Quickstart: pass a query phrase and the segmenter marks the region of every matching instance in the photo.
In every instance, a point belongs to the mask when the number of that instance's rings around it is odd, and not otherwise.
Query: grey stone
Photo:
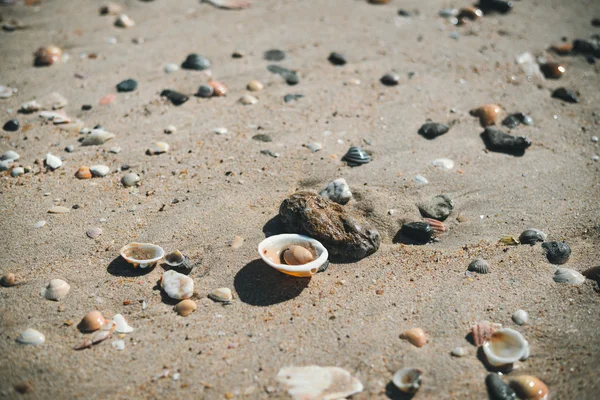
[[[444,194],[433,197],[429,201],[421,203],[417,205],[422,216],[439,220],[440,221],[444,221],[450,214],[454,208],[454,204],[451,198]]]
[[[320,195],[342,205],[347,204],[351,200],[352,194],[349,187],[347,183],[344,178],[339,178],[329,183],[325,189],[320,192]]]

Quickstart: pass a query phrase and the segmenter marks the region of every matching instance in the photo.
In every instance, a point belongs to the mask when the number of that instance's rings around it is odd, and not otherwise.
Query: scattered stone
[[[495,128],[486,127],[481,136],[488,150],[495,151],[504,152],[512,154],[522,155],[527,148],[531,146],[531,140],[524,136],[514,136]]]
[[[214,90],[212,86],[208,85],[201,85],[198,90],[196,94],[197,97],[208,98],[212,97],[214,93]]]
[[[198,54],[192,53],[187,56],[186,60],[182,63],[181,67],[184,69],[201,71],[206,70],[211,68],[212,64],[209,59],[203,56]]]
[[[261,150],[260,153],[266,155],[270,156],[274,158],[276,158],[280,157],[280,154],[267,149],[263,150]]]
[[[487,274],[491,272],[489,262],[483,259],[479,258],[474,260],[470,263],[468,267],[468,271],[474,272],[482,274]]]
[[[165,97],[169,100],[176,106],[178,106],[186,102],[189,98],[189,97],[183,94],[173,90],[167,89],[166,89],[161,92],[161,97]]]
[[[541,247],[545,250],[548,261],[553,264],[559,264],[557,265],[565,264],[568,260],[571,254],[571,250],[568,244],[564,242],[544,242]]]
[[[160,141],[156,141],[158,142],[155,142],[147,149],[146,154],[149,155],[156,155],[166,153],[169,149],[170,147],[168,143]]]
[[[62,162],[60,158],[53,155],[51,153],[47,153],[45,161],[45,165],[52,170],[55,170],[61,167],[63,163]]]
[[[126,187],[131,187],[136,185],[140,182],[140,178],[137,174],[133,173],[127,173],[121,180],[122,184]]]
[[[307,148],[312,152],[317,152],[323,149],[323,145],[321,143],[317,142],[313,142],[309,143],[302,145]]]
[[[16,119],[11,119],[6,122],[3,127],[3,130],[10,132],[13,132],[18,130],[20,126],[19,121]]]
[[[119,4],[111,2],[101,6],[99,11],[100,15],[118,15],[122,12],[122,8]]]
[[[417,183],[422,184],[428,184],[429,182],[424,176],[420,175],[417,175],[413,178]]]
[[[556,63],[545,63],[540,65],[540,69],[545,78],[550,79],[557,79],[561,78],[566,71],[566,67],[562,64]]]
[[[62,55],[62,49],[53,45],[41,47],[35,52],[34,57],[34,66],[38,67],[43,66],[49,66],[60,60]]]
[[[37,222],[33,225],[33,228],[38,229],[43,227],[44,225],[45,227],[46,221],[42,220],[41,220]]]
[[[193,279],[185,275],[172,270],[164,271],[161,281],[161,287],[170,298],[179,300],[188,299],[193,295],[194,289],[194,283]]]
[[[25,173],[25,171],[23,167],[16,167],[11,170],[11,176],[16,178],[17,177]]]
[[[209,83],[213,90],[213,95],[219,97],[226,96],[226,95],[228,91],[227,87],[222,83],[218,81],[211,80]]]
[[[118,147],[111,147],[109,150],[110,153],[117,154],[121,151],[121,148],[117,146]]]
[[[2,99],[6,99],[11,97],[16,91],[17,90],[3,85],[0,85],[0,98]]]
[[[208,295],[209,298],[215,301],[226,303],[228,303],[232,301],[233,297],[231,290],[228,288],[219,288],[210,292]]]
[[[428,223],[424,222],[410,222],[402,225],[400,233],[405,236],[419,243],[424,244],[429,242],[433,236],[433,231]]]
[[[177,128],[173,125],[169,125],[164,129],[164,133],[167,134],[171,134],[176,132],[177,130]]]
[[[451,354],[452,355],[456,357],[463,357],[467,355],[468,353],[468,351],[463,347],[456,347],[452,349]]]
[[[362,392],[364,388],[361,382],[357,379],[351,376],[350,372],[338,367],[323,367],[312,365],[301,367],[289,367],[281,368],[277,375],[277,381],[285,387],[293,400],[297,400],[320,399],[324,400],[331,399],[344,399],[355,394]]]
[[[426,123],[420,127],[418,133],[424,137],[431,140],[448,132],[450,128],[448,125],[439,123]]]
[[[487,104],[480,107],[473,109],[469,111],[470,115],[474,116],[479,118],[481,126],[485,127],[496,124],[498,118],[502,110],[501,107],[495,104]]]
[[[69,213],[70,211],[70,209],[66,207],[62,206],[52,206],[48,211],[48,213],[55,214]]]
[[[267,65],[267,70],[271,72],[279,75],[285,80],[287,84],[291,86],[295,85],[299,83],[299,78],[296,72],[276,65]]]
[[[354,167],[362,165],[370,162],[372,157],[363,150],[360,147],[352,146],[342,158],[342,161],[346,161],[349,166]]]
[[[175,306],[175,311],[181,316],[186,317],[192,313],[193,312],[197,310],[197,306],[195,302],[192,300],[188,299],[184,299]]]
[[[69,153],[71,153],[75,151],[75,149],[74,145],[70,144],[71,145],[67,145],[64,150]]]
[[[330,200],[316,194],[308,192],[297,192],[283,201],[280,207],[279,212],[283,225],[287,231],[307,235],[321,242],[328,250],[331,256],[346,259],[361,259],[375,252],[379,247],[381,240],[379,232],[367,223],[361,223],[353,216],[344,210],[342,206]]]
[[[577,285],[582,284],[586,278],[580,273],[572,269],[564,268],[558,268],[553,277],[553,280],[558,283],[565,283]]]
[[[105,165],[91,165],[89,169],[92,175],[98,177],[103,177],[107,175],[110,171],[109,167]]]
[[[3,161],[7,161],[12,162],[18,160],[20,157],[20,155],[14,151],[12,150],[8,150],[0,156],[0,160]]]
[[[167,63],[164,68],[164,71],[167,73],[171,73],[175,72],[179,70],[179,66],[177,64],[173,63]]]
[[[305,96],[301,94],[288,94],[284,96],[284,101],[285,103],[289,103],[293,101],[295,101]]]
[[[2,161],[0,161],[0,171],[7,171],[10,167],[10,163],[11,165],[12,161],[6,160]]]
[[[281,61],[285,59],[286,58],[286,54],[282,50],[272,49],[274,50],[269,50],[264,53],[264,59],[270,61]]]
[[[455,164],[453,160],[446,158],[439,158],[441,159],[436,159],[432,161],[432,165],[435,167],[440,168],[444,170],[449,170],[453,169]]]
[[[429,200],[425,202],[421,203],[417,205],[421,214],[423,217],[432,218],[437,220],[442,221],[446,220],[454,208],[454,204],[451,198],[445,194],[441,194],[433,197]]]
[[[484,12],[488,13],[492,11],[503,13],[507,13],[511,11],[513,7],[513,2],[508,0],[480,0],[478,5]]]
[[[34,392],[34,387],[31,381],[24,381],[14,385],[14,390],[20,394],[25,394]]]
[[[138,86],[138,82],[136,80],[132,79],[127,79],[117,84],[116,88],[118,92],[130,92],[134,91],[137,87]]]
[[[212,132],[219,135],[224,135],[228,133],[228,129],[224,127],[217,127],[212,129]]]
[[[257,134],[253,136],[252,139],[263,142],[271,142],[272,140],[271,136],[266,134]]]
[[[231,56],[232,58],[236,59],[240,59],[244,57],[245,56],[245,52],[241,51],[237,50],[239,51],[234,51]]]
[[[552,97],[555,98],[562,100],[569,103],[576,103],[580,102],[577,96],[574,92],[563,87],[557,89],[552,93]]]
[[[125,14],[120,14],[116,19],[114,25],[121,28],[128,28],[132,27],[136,24],[135,23],[130,17]]]
[[[81,142],[82,146],[87,146],[102,145],[107,141],[112,139],[116,137],[116,135],[110,132],[106,131],[102,129],[93,129]]]
[[[341,54],[336,52],[331,52],[328,58],[328,61],[332,64],[338,66],[342,66],[346,64],[347,60],[345,56]]]
[[[4,287],[10,287],[15,286],[16,281],[16,277],[15,273],[7,272],[0,279],[0,285]]]
[[[528,321],[528,314],[525,310],[519,309],[512,314],[512,320],[518,325],[523,325],[527,323]]]
[[[488,395],[491,400],[516,400],[517,398],[516,394],[512,388],[509,385],[505,384],[497,373],[489,373],[486,378],[485,381],[487,388]]]
[[[502,125],[503,125],[510,129],[514,129],[520,124],[531,126],[534,124],[533,119],[529,116],[523,113],[519,112],[520,113],[514,113],[509,115],[502,121]]]
[[[251,80],[247,85],[247,89],[250,91],[255,91],[253,92],[260,91],[264,88],[264,87],[262,83],[260,81],[256,80]]]
[[[253,105],[257,103],[258,101],[259,100],[255,97],[247,94],[247,95],[242,96],[239,100],[240,103],[244,105]]]
[[[86,233],[87,236],[92,239],[97,239],[102,233],[102,229],[98,227],[94,227],[87,230]]]
[[[548,236],[543,232],[539,230],[531,228],[524,231],[520,234],[519,240],[521,244],[528,244],[533,245],[539,242],[544,242]]]
[[[320,192],[321,196],[329,199],[339,204],[345,205],[351,200],[352,194],[348,185],[345,179],[339,178],[329,183],[325,189]]]
[[[387,86],[394,86],[398,85],[400,78],[398,74],[394,73],[386,73],[386,74],[382,76],[380,80],[382,84],[386,85]]]

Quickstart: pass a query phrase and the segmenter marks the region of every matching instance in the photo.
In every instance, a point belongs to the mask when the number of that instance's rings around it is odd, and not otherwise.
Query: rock
[[[247,89],[250,91],[255,91],[253,92],[260,91],[264,88],[264,87],[262,83],[260,81],[256,80],[251,80],[247,85]]]
[[[221,82],[212,80],[209,83],[213,90],[213,95],[219,97],[226,96],[226,95],[228,91],[227,87]]]
[[[331,52],[328,58],[328,61],[332,64],[338,66],[342,66],[346,64],[347,60],[345,56],[341,54],[336,52]]]
[[[120,147],[116,146],[115,147],[111,147],[109,150],[109,152],[113,154],[117,154],[120,153],[121,149]]]
[[[119,4],[111,2],[100,7],[99,11],[100,15],[118,15],[122,12],[122,8]]]
[[[509,385],[505,384],[497,373],[489,373],[486,378],[485,381],[487,388],[488,395],[490,400],[517,400],[516,394],[512,388]]]
[[[345,179],[339,178],[329,183],[325,189],[320,192],[320,196],[327,198],[339,204],[345,205],[349,202],[352,197],[352,194],[348,185]]]
[[[165,73],[171,73],[175,72],[179,70],[179,66],[177,64],[173,63],[167,63],[164,68]]]
[[[577,285],[582,284],[586,278],[580,273],[572,269],[564,268],[558,268],[553,277],[553,280],[558,283],[565,283]]]
[[[284,102],[287,103],[298,100],[299,99],[305,96],[301,94],[288,94],[284,96]]]
[[[116,88],[118,92],[130,92],[134,91],[137,87],[138,86],[138,82],[136,80],[132,79],[127,79],[117,84]]]
[[[212,97],[214,93],[214,90],[212,86],[208,85],[201,85],[198,90],[196,94],[197,97],[208,98]]]
[[[281,61],[285,59],[286,57],[286,53],[281,50],[276,49],[272,49],[272,50],[265,51],[264,55],[263,55],[265,60],[272,61]]]
[[[55,156],[50,153],[47,153],[45,161],[46,166],[52,170],[55,170],[61,167],[63,163],[62,163],[61,159]]]
[[[167,89],[166,89],[161,92],[161,97],[165,97],[169,100],[176,106],[178,106],[186,102],[189,98],[189,97],[183,94],[173,90]]]
[[[170,147],[168,143],[160,141],[156,141],[158,142],[155,142],[147,149],[146,154],[151,155],[156,155],[166,153],[169,149]]]
[[[228,129],[224,127],[217,127],[212,129],[212,132],[219,135],[224,135],[228,133]]]
[[[167,134],[172,134],[176,132],[177,130],[177,128],[173,125],[169,125],[164,129],[164,133]]]
[[[252,139],[263,142],[271,142],[272,140],[271,136],[266,134],[257,134],[253,136]]]
[[[4,124],[3,129],[4,131],[13,132],[18,130],[20,126],[19,121],[16,119],[13,119],[9,120]]]
[[[546,253],[547,258],[550,263],[559,265],[564,264],[568,261],[571,253],[571,250],[568,244],[564,242],[543,242],[542,247]]]
[[[89,169],[92,175],[98,177],[103,177],[107,175],[110,171],[109,167],[105,165],[91,165]]]
[[[233,297],[231,290],[232,289],[226,288],[219,288],[212,291],[208,294],[208,297],[213,300],[219,302],[228,303],[232,301]]]
[[[578,103],[579,101],[577,95],[572,91],[562,87],[553,91],[552,96],[554,98],[556,98],[564,101],[570,103]]]
[[[386,85],[387,86],[394,86],[398,85],[400,78],[398,74],[394,73],[386,73],[386,74],[382,76],[380,80],[382,84]]]
[[[492,11],[503,13],[507,13],[511,11],[513,7],[513,2],[506,0],[480,0],[478,5],[484,12],[488,13]]]
[[[440,158],[432,161],[432,165],[435,167],[445,170],[449,170],[453,169],[455,164],[453,160],[446,158]]]
[[[529,116],[523,113],[514,113],[509,115],[502,121],[502,125],[503,125],[510,129],[514,129],[520,124],[531,126],[534,124],[533,119]]]
[[[521,309],[515,311],[512,315],[512,320],[518,325],[523,325],[527,323],[528,321],[528,313],[525,311]]]
[[[296,72],[276,65],[270,65],[266,68],[271,72],[280,75],[286,82],[289,86],[295,85],[299,83],[299,78]]]
[[[562,64],[554,63],[545,63],[540,65],[540,69],[545,78],[550,79],[557,79],[561,78],[566,71],[566,67]]]
[[[110,132],[106,131],[102,129],[94,129],[84,138],[85,139],[81,142],[82,146],[101,145],[107,141],[112,139],[116,137],[116,135]]]
[[[323,149],[323,145],[321,143],[317,142],[313,142],[309,143],[302,145],[307,148],[312,152],[317,152]]]
[[[258,101],[259,100],[255,97],[247,94],[247,95],[242,96],[239,100],[240,103],[244,105],[253,105],[257,103]]]
[[[18,160],[20,157],[20,155],[14,151],[12,150],[8,150],[0,156],[0,160],[3,161],[7,161],[12,162]]]
[[[70,209],[66,207],[62,206],[52,206],[48,211],[48,213],[55,214],[69,213],[70,211]]]
[[[4,161],[0,161],[0,171],[6,171],[10,168],[10,164],[13,162],[9,160],[2,160]]]
[[[414,181],[420,184],[427,184],[430,182],[424,176],[420,175],[416,175],[413,179],[414,179]]]
[[[60,60],[62,55],[62,49],[53,45],[40,47],[34,54],[34,66],[38,67],[45,66],[49,66]]]
[[[403,235],[419,243],[423,244],[428,243],[431,239],[433,235],[433,231],[428,223],[424,222],[410,222],[402,225],[400,232]]]
[[[120,14],[116,19],[114,25],[121,28],[128,28],[132,27],[136,24],[135,23],[130,17],[125,14]]]
[[[440,221],[444,221],[449,216],[453,209],[454,205],[452,199],[448,196],[444,194],[441,194],[436,196],[425,202],[421,203],[417,205],[422,216],[424,217],[436,219]]]
[[[212,64],[209,59],[203,56],[198,54],[192,53],[187,56],[186,60],[182,63],[181,67],[184,69],[202,71],[211,68]]]
[[[375,252],[379,247],[381,240],[379,232],[367,223],[361,223],[354,217],[344,210],[339,204],[316,194],[308,192],[298,192],[285,199],[281,204],[279,212],[283,225],[288,232],[304,234],[321,242],[328,250],[331,256],[344,259],[361,259]]]
[[[24,168],[20,167],[16,167],[11,170],[11,176],[13,177],[17,177],[25,173],[25,172]]]
[[[514,136],[495,128],[486,127],[481,136],[488,150],[508,153],[522,155],[527,148],[532,144],[529,138],[522,136]]]
[[[129,173],[124,176],[123,176],[121,180],[122,184],[126,187],[129,187],[137,185],[140,181],[140,177],[137,174],[133,173]]]
[[[194,288],[194,283],[193,279],[185,275],[169,269],[168,271],[164,272],[161,281],[161,287],[168,296],[173,299],[181,300],[190,298],[193,294]]]
[[[433,139],[446,133],[449,131],[450,127],[447,125],[439,123],[426,123],[421,126],[418,132],[419,134],[428,139]]]
[[[482,127],[486,127],[491,125],[495,125],[502,111],[501,107],[495,104],[485,104],[485,105],[475,108],[469,111],[469,114],[479,118],[480,123]]]
[[[69,153],[71,153],[75,151],[75,149],[74,145],[70,144],[71,145],[67,145],[64,150]]]

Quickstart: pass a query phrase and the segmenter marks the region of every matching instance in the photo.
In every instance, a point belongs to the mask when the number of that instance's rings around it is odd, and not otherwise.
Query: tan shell
[[[502,110],[501,107],[495,104],[487,104],[480,107],[470,110],[470,115],[474,116],[479,118],[481,126],[486,127],[486,126],[495,125]]]
[[[251,80],[247,85],[247,89],[250,91],[261,91],[264,87],[264,86],[260,81],[256,80]]]
[[[92,175],[89,167],[87,166],[83,166],[79,168],[75,175],[78,179],[91,179],[92,177]]]
[[[52,279],[46,287],[42,288],[40,295],[46,299],[54,301],[58,301],[64,298],[68,293],[70,289],[70,285],[63,280],[59,279]]]
[[[7,272],[0,280],[0,285],[4,286],[5,287],[11,287],[15,285],[16,279],[16,275],[13,273]]]
[[[212,291],[208,294],[209,298],[215,301],[226,303],[228,303],[232,301],[233,297],[231,290],[231,289],[223,287],[224,288],[219,288]]]
[[[563,55],[568,54],[572,51],[573,47],[573,43],[558,43],[560,44],[555,44],[550,47],[551,50],[558,54]]]
[[[213,88],[214,92],[214,96],[218,96],[219,97],[224,96],[227,94],[228,90],[226,86],[222,83],[218,81],[210,81],[208,84]]]
[[[95,310],[87,313],[77,326],[80,331],[85,332],[92,332],[96,331],[100,329],[107,324],[107,320],[103,317],[100,311]]]
[[[40,47],[35,53],[34,56],[34,64],[37,66],[49,66],[58,61],[62,55],[62,50],[56,46],[51,45],[49,46]]]
[[[240,103],[244,105],[252,105],[257,103],[258,101],[259,100],[255,97],[251,95],[247,94],[247,95],[242,96],[239,100]]]
[[[195,302],[194,301],[189,299],[185,299],[185,300],[180,301],[174,308],[176,312],[180,315],[184,317],[186,317],[193,312],[197,310],[197,306]]]
[[[549,390],[545,383],[533,376],[523,375],[525,376],[519,376],[511,379],[509,384],[513,388],[520,399],[527,400],[546,400],[549,396]]]
[[[296,245],[292,245],[282,252],[283,259],[287,265],[303,265],[313,261],[314,257],[312,253],[306,248],[302,246]]]
[[[421,328],[411,328],[400,335],[400,339],[405,339],[413,345],[420,348],[424,346],[428,341],[428,340],[424,332]]]

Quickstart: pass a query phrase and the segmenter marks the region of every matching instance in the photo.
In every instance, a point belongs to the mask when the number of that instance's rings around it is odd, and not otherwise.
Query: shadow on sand
[[[119,255],[108,265],[107,270],[108,273],[114,276],[127,277],[133,277],[145,275],[151,272],[155,268],[156,264],[154,266],[147,268],[135,268]]]

